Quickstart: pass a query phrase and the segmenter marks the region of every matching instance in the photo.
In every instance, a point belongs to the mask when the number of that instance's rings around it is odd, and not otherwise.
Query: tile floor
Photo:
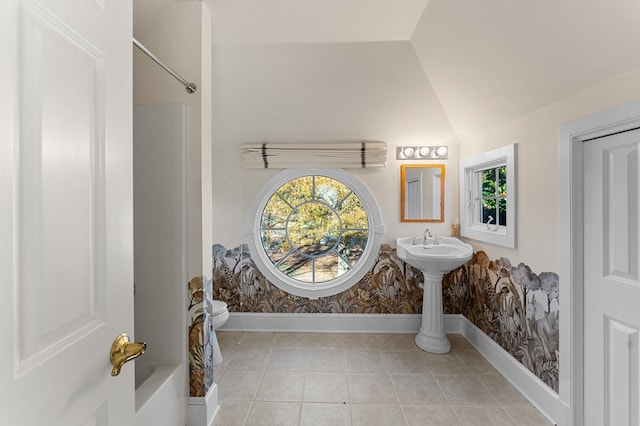
[[[252,425],[376,426],[443,425],[547,425],[551,424],[460,335],[449,335],[453,351],[444,355],[429,354],[418,349],[413,342],[413,335],[395,334],[256,333],[218,331],[217,335],[224,359],[222,364],[214,368],[214,377],[219,387],[220,408],[214,424],[219,426]]]

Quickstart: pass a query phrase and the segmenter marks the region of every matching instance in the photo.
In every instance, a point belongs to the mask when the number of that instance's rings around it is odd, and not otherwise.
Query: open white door
[[[113,378],[109,354],[114,339],[122,332],[133,333],[132,176],[131,142],[132,116],[132,9],[130,2],[101,0],[1,0],[0,5],[0,286],[0,425],[132,425],[134,414],[134,365],[124,365],[119,376]]]
[[[640,130],[633,130],[584,142],[584,369],[584,425],[613,426],[637,426],[640,421],[640,288],[640,215],[639,206],[640,184]]]

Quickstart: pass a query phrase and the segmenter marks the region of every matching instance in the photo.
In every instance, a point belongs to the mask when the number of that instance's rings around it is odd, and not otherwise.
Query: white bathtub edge
[[[135,391],[136,421],[136,426],[153,426],[159,424],[158,421],[163,421],[167,420],[177,422],[185,422],[179,418],[184,416],[179,413],[184,411],[179,409],[179,405],[183,403],[180,397],[184,391],[184,387],[181,378],[181,366],[177,365],[157,366],[152,373]],[[171,419],[173,415],[176,419]]]

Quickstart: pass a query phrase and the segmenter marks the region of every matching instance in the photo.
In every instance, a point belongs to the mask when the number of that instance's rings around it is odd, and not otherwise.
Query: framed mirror
[[[445,168],[444,164],[402,164],[401,169],[401,222],[444,222],[444,196]]]

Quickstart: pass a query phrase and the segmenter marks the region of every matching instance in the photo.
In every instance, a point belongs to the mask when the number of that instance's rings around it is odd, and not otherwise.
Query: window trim
[[[516,143],[475,156],[460,161],[460,236],[512,248],[516,248]],[[483,170],[498,167],[503,165],[507,167],[506,184],[507,188],[507,225],[503,226],[491,227],[476,221],[474,215],[474,194],[478,191],[476,173]]]
[[[380,209],[375,199],[363,182],[354,175],[342,169],[285,169],[272,177],[259,189],[247,214],[246,240],[253,260],[260,272],[274,285],[282,290],[294,295],[311,299],[335,295],[349,288],[355,284],[374,266],[381,244],[384,231]],[[273,266],[262,246],[260,228],[262,213],[267,203],[275,191],[289,181],[304,176],[319,175],[338,180],[350,188],[360,199],[367,214],[369,222],[369,238],[361,258],[350,271],[332,280],[316,284],[312,287],[307,286],[303,283],[287,276]]]

